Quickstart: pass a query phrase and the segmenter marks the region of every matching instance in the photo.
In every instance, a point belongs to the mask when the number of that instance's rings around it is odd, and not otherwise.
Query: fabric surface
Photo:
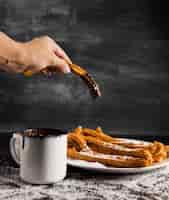
[[[139,174],[135,175],[121,175],[103,174],[91,172],[74,168],[68,168],[68,174],[65,180],[58,182],[53,185],[32,185],[24,183],[19,177],[19,169],[12,166],[2,165],[1,162],[0,171],[0,200],[5,200],[9,199],[16,200],[52,200],[56,199],[61,200],[107,200],[111,199],[122,200],[169,200],[169,167],[159,170],[154,171],[150,173]]]

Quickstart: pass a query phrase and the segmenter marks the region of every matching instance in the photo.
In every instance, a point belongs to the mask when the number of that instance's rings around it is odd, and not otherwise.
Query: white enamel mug
[[[51,184],[63,179],[66,175],[67,165],[67,137],[65,134],[59,135],[52,135],[40,137],[36,136],[37,137],[24,136],[20,134],[15,133],[10,141],[10,151],[13,158],[20,166],[20,175],[21,179],[29,183],[36,184]]]

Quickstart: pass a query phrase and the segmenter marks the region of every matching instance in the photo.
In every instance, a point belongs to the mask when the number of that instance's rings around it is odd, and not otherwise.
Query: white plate
[[[81,168],[83,169],[95,171],[105,173],[115,173],[119,174],[120,173],[127,174],[131,173],[130,174],[147,172],[162,168],[169,166],[169,158],[159,163],[154,164],[148,167],[130,168],[124,168],[108,167],[100,163],[96,162],[91,162],[80,160],[76,160],[68,158],[67,164],[71,166]],[[146,141],[136,140],[131,139],[131,140],[139,142],[144,142]]]
[[[148,167],[132,168],[122,168],[108,167],[102,164],[95,162],[91,162],[80,160],[78,160],[68,159],[67,164],[71,166],[94,171],[108,173],[115,173],[119,174],[120,173],[127,174],[148,172],[153,170],[165,167],[169,165],[169,159],[166,159],[166,160]]]

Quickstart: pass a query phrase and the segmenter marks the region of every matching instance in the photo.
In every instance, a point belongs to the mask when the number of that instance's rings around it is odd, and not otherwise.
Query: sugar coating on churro
[[[68,135],[68,157],[75,159],[85,160],[91,162],[98,162],[108,166],[117,167],[144,167],[152,165],[152,164],[160,162],[166,159],[169,155],[169,144],[168,146],[156,141],[154,142],[147,142],[130,139],[124,138],[112,137],[104,133],[101,127],[97,127],[96,130],[85,128],[81,127],[83,126],[79,126],[70,133]]]

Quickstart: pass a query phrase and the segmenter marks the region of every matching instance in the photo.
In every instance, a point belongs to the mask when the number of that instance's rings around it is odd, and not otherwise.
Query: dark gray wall
[[[48,1],[44,0],[0,0],[0,30],[4,31],[14,38],[23,41],[31,39],[33,37],[46,34],[54,38],[68,53],[74,62],[86,67],[96,79],[100,85],[103,93],[103,97],[95,102],[91,99],[85,86],[78,78],[72,75],[64,76],[58,75],[49,79],[40,75],[30,78],[25,78],[20,75],[11,75],[4,73],[0,73],[0,129],[6,129],[22,127],[46,127],[69,128],[76,126],[79,124],[92,127],[99,125],[103,126],[106,130],[119,129],[124,130],[128,129],[140,131],[144,130],[166,132],[169,130],[168,116],[169,100],[168,85],[169,75],[168,66],[169,62],[168,19],[166,5],[157,4],[153,1],[142,0],[141,2],[133,0],[128,1],[88,0],[83,1],[75,0],[52,0]]]

